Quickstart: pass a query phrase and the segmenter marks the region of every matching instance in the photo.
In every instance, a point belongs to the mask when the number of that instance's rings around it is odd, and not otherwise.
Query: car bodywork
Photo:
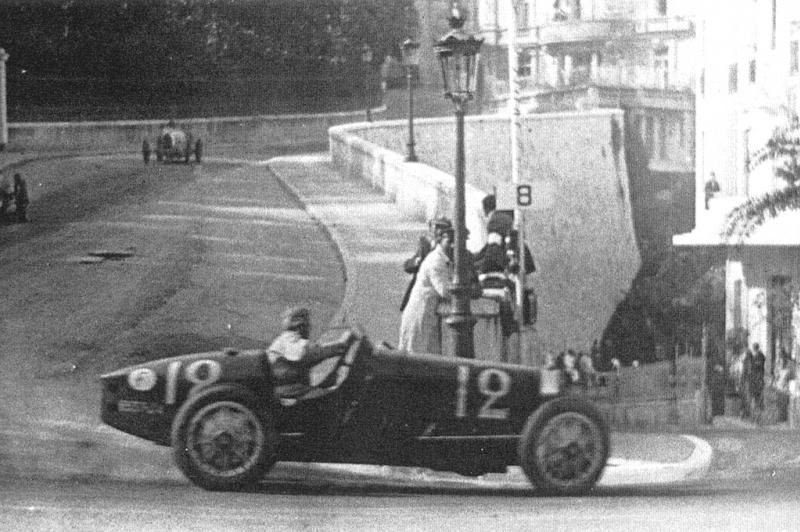
[[[285,461],[374,464],[423,467],[472,475],[505,471],[509,465],[525,464],[525,447],[536,447],[525,433],[544,429],[531,426],[534,415],[549,404],[557,410],[579,411],[583,417],[571,431],[589,447],[579,482],[549,483],[542,487],[566,493],[588,490],[598,479],[608,457],[608,431],[600,416],[587,401],[568,397],[562,372],[509,364],[407,353],[373,346],[365,336],[346,329],[335,342],[341,342],[347,354],[324,361],[312,369],[310,386],[289,393],[274,384],[266,353],[262,350],[208,352],[164,359],[123,369],[101,376],[103,389],[101,416],[104,422],[120,430],[174,448],[179,466],[195,483],[210,489],[233,489],[252,482],[278,460]],[[241,449],[265,446],[270,456],[254,467],[263,469],[246,478],[218,473],[226,468],[214,466],[200,472],[193,460],[202,464],[203,445],[231,445],[230,440],[250,431]],[[232,468],[242,473],[245,464]]]
[[[201,162],[202,154],[202,143],[200,139],[195,140],[192,134],[175,127],[167,126],[162,129],[157,137],[156,146],[156,157],[158,162],[182,161],[188,163],[193,154],[197,163]]]

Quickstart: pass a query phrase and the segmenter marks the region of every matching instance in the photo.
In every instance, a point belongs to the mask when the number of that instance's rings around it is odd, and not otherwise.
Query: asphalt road
[[[463,531],[510,530],[797,530],[798,517],[796,491],[800,476],[795,472],[790,475],[755,478],[746,483],[709,482],[661,487],[652,486],[598,489],[592,496],[576,498],[546,498],[527,493],[508,493],[500,491],[403,489],[325,484],[266,482],[250,493],[207,493],[184,484],[117,483],[100,481],[0,483],[0,528],[7,530],[172,530],[430,530]]]
[[[0,309],[0,422],[12,427],[15,419],[56,420],[90,424],[98,423],[99,391],[97,375],[114,368],[159,357],[226,347],[260,347],[279,330],[280,312],[289,304],[309,305],[318,333],[333,316],[344,294],[342,262],[326,233],[281,186],[265,167],[222,164],[145,166],[137,159],[83,157],[29,164],[20,170],[29,182],[32,224],[0,224],[0,279],[5,287]]]

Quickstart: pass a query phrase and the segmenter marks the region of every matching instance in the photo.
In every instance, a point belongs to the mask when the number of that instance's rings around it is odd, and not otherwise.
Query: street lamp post
[[[473,329],[476,321],[470,310],[470,297],[471,265],[468,259],[466,245],[464,119],[467,102],[472,98],[475,91],[478,60],[480,47],[483,41],[462,31],[467,17],[455,1],[448,19],[451,31],[436,43],[435,48],[442,70],[445,96],[453,102],[455,108],[456,126],[455,191],[454,223],[455,227],[455,273],[451,289],[452,299],[452,312],[446,321],[452,329],[456,356],[464,358],[475,358],[474,348]]]
[[[369,77],[371,65],[373,58],[373,53],[371,47],[367,44],[362,45],[361,59],[364,70],[364,98],[366,110],[366,120],[371,123],[372,120],[369,93]]]
[[[10,58],[3,48],[0,48],[0,151],[3,151],[8,142],[7,111],[6,88],[6,61]]]
[[[415,162],[418,160],[415,152],[415,145],[413,121],[413,115],[414,111],[413,104],[413,69],[419,65],[419,43],[410,39],[406,39],[401,46],[403,65],[406,71],[406,75],[408,96],[408,133],[407,154],[405,160],[408,162]]]

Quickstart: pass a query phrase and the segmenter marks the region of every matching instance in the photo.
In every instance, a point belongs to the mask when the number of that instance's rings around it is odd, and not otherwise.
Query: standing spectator
[[[581,351],[578,356],[578,369],[580,373],[582,382],[588,387],[594,387],[596,384],[596,374],[591,355],[585,352]]]
[[[14,173],[14,196],[16,208],[16,214],[17,222],[20,223],[28,222],[27,213],[27,208],[29,204],[29,199],[27,185],[26,181],[21,176],[19,173]]]
[[[709,208],[709,203],[710,199],[714,197],[720,190],[720,186],[718,181],[714,172],[712,171],[708,180],[705,185],[705,209],[708,210]]]
[[[486,233],[488,234],[493,232],[501,235],[504,239],[509,235],[513,225],[513,221],[509,215],[503,212],[496,211],[496,197],[493,193],[483,197],[482,204],[483,211],[486,218]]]
[[[494,232],[488,234],[486,243],[482,249],[476,254],[474,264],[479,274],[497,272],[505,272],[508,261],[504,241],[501,234]]]
[[[202,139],[198,138],[195,145],[195,159],[197,163],[198,163],[202,162],[203,150],[203,146]]]
[[[441,231],[452,228],[452,224],[448,218],[438,218],[430,221],[428,233],[420,236],[415,254],[404,262],[404,271],[412,276],[404,294],[400,307],[401,312],[404,310],[407,304],[413,287],[416,281],[418,271],[421,264],[424,259],[435,245],[438,234]]]
[[[742,396],[742,417],[750,417],[752,413],[751,403],[752,401],[752,384],[753,380],[752,376],[753,370],[753,362],[754,358],[753,353],[748,347],[743,355],[741,365],[742,369],[741,371],[740,392]]]
[[[590,359],[592,363],[593,368],[597,368],[601,367],[601,353],[598,339],[594,339],[591,346],[590,351]]]
[[[437,308],[440,302],[449,300],[449,290],[453,275],[453,266],[452,262],[454,231],[451,227],[438,232],[436,246],[424,259],[420,265],[416,280],[412,287],[408,302],[402,314],[398,350],[419,353],[441,354],[441,321],[437,313]]]
[[[758,343],[753,343],[752,365],[751,378],[751,392],[755,407],[759,409],[763,409],[763,393],[765,370],[765,366],[766,358]]]
[[[0,172],[0,198],[1,202],[0,207],[0,218],[5,218],[9,206],[14,197],[13,189],[13,185],[6,175]]]
[[[784,347],[782,347],[779,354],[780,366],[775,377],[775,387],[788,394],[789,382],[795,378],[794,369],[794,365],[788,352]]]
[[[151,147],[149,141],[145,138],[142,143],[142,152],[144,164],[147,165],[149,164],[151,153]]]
[[[564,371],[566,372],[569,377],[571,383],[578,383],[580,379],[580,375],[577,366],[577,355],[573,349],[568,349],[565,354],[563,358]]]

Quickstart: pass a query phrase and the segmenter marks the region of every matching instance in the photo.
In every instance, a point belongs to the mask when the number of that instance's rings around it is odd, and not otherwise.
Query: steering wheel
[[[358,348],[359,342],[356,341],[360,338],[348,329],[346,332],[342,334],[336,342],[331,343],[340,345],[347,351],[342,355],[331,357],[320,362],[309,369],[309,382],[310,386],[315,387],[326,388],[336,384],[339,368],[351,366],[354,361]],[[332,383],[327,382],[333,379]]]

